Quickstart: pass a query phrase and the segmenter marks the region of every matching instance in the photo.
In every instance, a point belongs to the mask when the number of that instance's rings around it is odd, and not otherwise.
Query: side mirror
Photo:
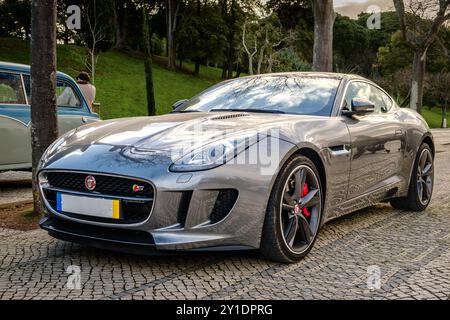
[[[190,100],[187,99],[184,99],[180,100],[176,102],[172,105],[172,110],[175,111],[183,105],[188,101]]]
[[[352,110],[350,111],[345,109],[342,113],[343,115],[351,117],[351,116],[356,115],[366,115],[374,112],[375,110],[375,105],[371,102],[369,100],[358,98],[353,98],[351,104],[353,105],[351,106]]]

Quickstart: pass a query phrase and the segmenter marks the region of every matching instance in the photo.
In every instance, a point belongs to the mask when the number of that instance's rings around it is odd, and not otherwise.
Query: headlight
[[[216,141],[212,143],[208,144],[185,155],[173,163],[170,167],[170,171],[177,172],[198,171],[211,169],[222,165],[235,158],[240,153],[259,141],[265,137],[254,133],[251,134],[245,134],[238,137],[228,138]]]

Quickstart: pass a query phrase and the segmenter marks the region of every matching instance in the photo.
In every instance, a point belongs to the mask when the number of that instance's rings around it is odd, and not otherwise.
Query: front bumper
[[[154,203],[149,218],[137,223],[127,224],[117,224],[82,219],[53,210],[46,200],[47,217],[41,221],[41,227],[57,238],[115,250],[140,253],[152,253],[156,250],[161,251],[182,250],[221,250],[254,249],[259,247],[266,209],[272,186],[278,170],[278,165],[292,148],[292,144],[279,140],[278,151],[281,156],[272,174],[260,170],[268,164],[257,162],[249,165],[244,158],[237,161],[208,171],[185,173],[173,173],[168,171],[168,163],[160,160],[156,161],[147,159],[143,162],[123,157],[123,150],[106,146],[90,146],[81,152],[62,154],[56,161],[45,164],[39,171],[76,171],[88,174],[102,174],[117,175],[149,181],[154,187]],[[216,221],[211,221],[211,212],[215,209],[222,190],[235,190],[238,194],[233,206]],[[256,145],[237,157],[245,157]],[[101,161],[102,157],[109,161]]]

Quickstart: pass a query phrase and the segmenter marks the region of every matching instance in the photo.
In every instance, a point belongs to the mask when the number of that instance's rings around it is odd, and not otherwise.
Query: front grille
[[[48,172],[46,175],[49,183],[52,187],[60,189],[96,194],[115,196],[140,197],[153,197],[153,187],[148,183],[127,178],[112,176],[96,174],[65,172]],[[85,180],[88,175],[92,175],[95,178],[96,182],[95,190],[91,191],[86,188],[85,184]],[[136,185],[143,187],[143,189],[137,192],[133,192],[133,186]]]
[[[59,212],[67,216],[78,219],[104,223],[121,224],[133,224],[145,221],[150,215],[153,205],[154,192],[151,184],[130,178],[119,177],[96,174],[68,172],[45,172],[48,184],[43,187],[43,194],[48,203],[53,210],[58,212],[57,208],[57,193],[71,193],[75,192],[82,196],[108,196],[120,200],[120,219],[113,219],[91,216],[77,214],[69,212]],[[85,178],[91,174],[97,182],[94,191],[89,191],[85,186]],[[134,192],[133,189],[134,184],[142,187],[142,191]]]

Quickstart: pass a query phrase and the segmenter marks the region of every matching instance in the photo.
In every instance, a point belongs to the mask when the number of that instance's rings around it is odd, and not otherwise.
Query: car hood
[[[80,128],[66,140],[66,146],[99,144],[117,146],[125,146],[148,150],[172,151],[178,149],[195,148],[220,139],[255,132],[265,134],[275,128],[282,128],[287,122],[311,119],[311,116],[300,116],[269,114],[258,114],[233,112],[229,113],[220,112],[216,113],[194,113],[174,114],[152,117],[140,117],[111,120],[94,123]]]

